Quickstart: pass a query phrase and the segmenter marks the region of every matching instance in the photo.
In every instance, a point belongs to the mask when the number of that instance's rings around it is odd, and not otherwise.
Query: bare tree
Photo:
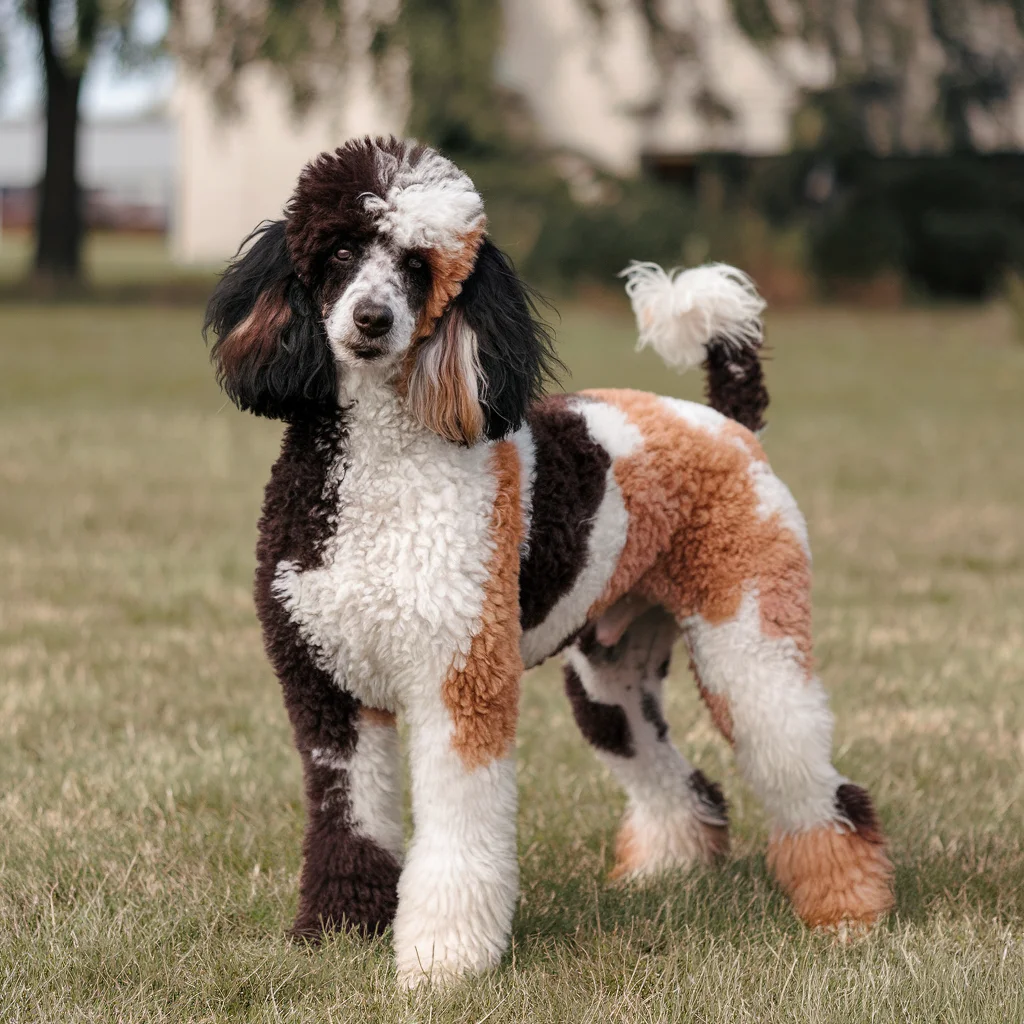
[[[43,75],[46,131],[45,162],[37,210],[34,276],[57,285],[78,281],[82,273],[83,205],[78,173],[80,122],[80,95],[85,74],[100,45],[112,48],[124,60],[135,64],[154,57],[160,46],[144,45],[134,35],[136,0],[13,0],[13,15],[34,28],[39,48],[39,59]]]

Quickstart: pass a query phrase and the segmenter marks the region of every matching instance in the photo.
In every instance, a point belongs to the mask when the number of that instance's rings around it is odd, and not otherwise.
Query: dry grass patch
[[[259,495],[277,444],[278,427],[235,414],[215,391],[198,336],[199,310],[0,308],[0,807],[0,1021],[680,1021],[1024,1020],[1024,491],[1024,353],[999,309],[860,315],[819,311],[773,317],[769,454],[809,515],[816,559],[816,634],[820,664],[837,713],[838,766],[871,788],[892,841],[899,896],[895,916],[868,940],[847,947],[804,932],[764,872],[764,822],[706,717],[680,658],[667,691],[673,732],[688,756],[726,788],[734,813],[734,854],[723,869],[633,890],[604,884],[621,799],[577,735],[553,665],[526,679],[520,735],[520,843],[524,885],[511,954],[499,973],[443,995],[397,996],[386,944],[338,938],[311,954],[283,940],[295,903],[301,823],[300,776],[279,694],[264,660],[249,595]],[[561,350],[580,387],[627,383],[692,397],[701,382],[668,376],[653,357],[634,355],[628,319],[570,309],[560,327]]]

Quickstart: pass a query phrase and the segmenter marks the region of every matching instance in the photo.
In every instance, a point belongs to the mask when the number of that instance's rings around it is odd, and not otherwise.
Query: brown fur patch
[[[395,728],[397,723],[396,715],[392,712],[363,705],[360,709],[359,718],[361,723],[365,723],[382,727],[388,727]]]
[[[258,297],[249,315],[230,332],[219,344],[219,358],[225,374],[236,373],[240,360],[250,356],[258,358],[266,357],[277,342],[281,333],[290,321],[292,313],[283,287],[262,292]]]
[[[469,331],[468,343],[475,351],[476,337],[458,310],[452,310],[442,323],[435,337],[428,343],[432,350],[428,355],[422,346],[404,385],[408,409],[423,426],[447,440],[471,446],[479,437],[484,428],[484,414],[476,393],[476,380],[471,380],[478,370],[465,351]],[[427,358],[438,361],[433,369],[427,369]]]
[[[858,830],[839,831],[833,824],[808,831],[792,834],[774,833],[769,842],[768,865],[779,884],[791,899],[796,913],[809,927],[831,929],[846,924],[871,926],[893,906],[892,879],[893,870],[880,833],[865,834]]]
[[[808,560],[798,538],[774,515],[762,520],[757,512],[758,498],[750,471],[752,461],[765,461],[764,453],[753,434],[728,420],[716,434],[691,424],[669,410],[657,396],[628,390],[588,391],[586,395],[619,408],[643,434],[643,449],[615,461],[614,470],[629,516],[627,539],[620,560],[602,598],[590,610],[590,619],[598,617],[630,590],[664,606],[679,619],[698,614],[714,625],[736,616],[746,584],[758,587],[764,635],[794,639],[805,670],[811,675],[810,574]]]
[[[465,375],[475,372],[462,353],[462,332],[470,330],[455,307],[438,326],[438,322],[455,298],[461,293],[464,282],[472,272],[486,228],[486,221],[482,216],[477,226],[460,236],[460,247],[449,250],[434,249],[425,254],[432,270],[432,287],[416,325],[412,344],[405,356],[396,387],[397,392],[406,399],[413,414],[426,428],[454,443],[471,445],[479,438],[484,426],[484,413]],[[423,363],[429,358],[436,360],[436,373],[429,372]]]
[[[452,249],[430,249],[425,255],[431,269],[432,279],[431,290],[417,323],[413,340],[429,337],[435,324],[450,304],[461,292],[463,283],[472,272],[486,229],[486,220],[482,215],[477,224],[470,230],[459,236],[459,247]]]
[[[608,876],[610,881],[616,881],[640,871],[645,861],[646,852],[641,842],[638,832],[631,822],[626,821],[620,829],[616,837],[615,846],[615,862]]]
[[[514,741],[517,721],[519,689],[523,668],[521,656],[518,590],[519,546],[524,532],[520,499],[520,464],[517,450],[513,442],[502,442],[494,446],[492,467],[497,479],[497,490],[490,527],[495,546],[489,564],[480,628],[472,640],[469,654],[464,667],[450,671],[442,686],[442,697],[454,721],[453,745],[467,769],[473,769],[508,754]]]

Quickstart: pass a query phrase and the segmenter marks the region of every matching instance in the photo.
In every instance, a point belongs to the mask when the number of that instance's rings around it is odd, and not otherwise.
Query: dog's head
[[[495,440],[518,428],[530,402],[539,395],[551,358],[549,337],[509,259],[486,238],[482,199],[467,176],[438,153],[417,143],[393,139],[353,140],[333,153],[322,154],[304,168],[283,220],[263,223],[247,240],[216,288],[207,310],[203,335],[212,328],[218,338],[211,349],[221,386],[239,407],[264,416],[292,420],[335,407],[346,372],[368,373],[401,395],[412,415],[430,429],[455,443],[470,444],[484,436]]]

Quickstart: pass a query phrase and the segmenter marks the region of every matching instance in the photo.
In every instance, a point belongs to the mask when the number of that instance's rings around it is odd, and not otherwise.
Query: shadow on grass
[[[960,915],[973,913],[984,919],[1018,924],[1024,923],[1024,852],[1018,839],[1016,852],[998,848],[1000,844],[995,836],[984,846],[945,856],[926,856],[915,861],[898,863],[896,870],[896,913],[902,920],[919,924],[941,913]]]
[[[724,937],[744,934],[777,934],[777,929],[803,931],[788,901],[769,875],[763,855],[753,854],[726,861],[720,868],[698,869],[688,874],[666,877],[647,884],[613,884],[604,878],[577,873],[560,878],[546,872],[542,877],[524,878],[523,896],[513,929],[516,943],[527,945],[538,940],[587,941],[603,933],[635,933],[640,924],[637,947],[653,953],[667,948],[685,931],[697,930]],[[987,848],[977,847],[949,857],[928,856],[913,863],[897,859],[895,878],[896,904],[891,919],[920,925],[937,916],[973,914],[985,919],[1018,924],[1024,921],[1024,858],[1019,843],[1014,857],[994,839]],[[654,945],[644,948],[650,937],[657,937]]]
[[[775,888],[767,872],[763,857],[752,855],[727,861],[721,866],[662,878],[648,883],[609,883],[605,878],[576,873],[560,879],[549,875],[524,880],[523,896],[514,926],[515,941],[527,943],[538,938],[580,938],[604,933],[634,930],[638,922],[647,922],[667,945],[679,929],[698,927],[711,932],[734,933],[737,927],[760,928],[766,917],[781,918],[788,912],[785,899]]]

